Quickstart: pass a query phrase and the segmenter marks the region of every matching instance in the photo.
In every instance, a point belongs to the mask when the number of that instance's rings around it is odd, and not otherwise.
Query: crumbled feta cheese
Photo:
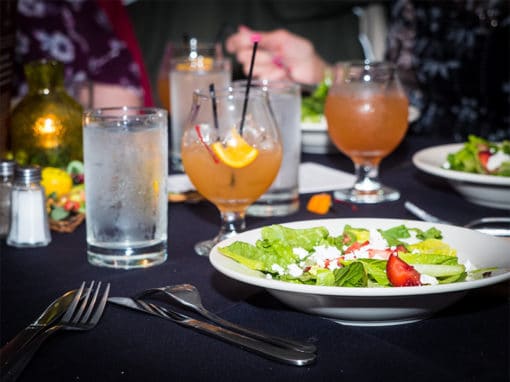
[[[464,260],[466,261],[459,261],[459,263],[465,266],[465,268],[466,272],[470,272],[475,270],[478,269],[477,267],[472,264],[469,260]]]
[[[356,260],[358,257],[358,255],[363,255],[362,251],[358,251],[360,250],[356,251],[353,251],[344,255],[344,259],[347,261]]]
[[[298,266],[295,264],[289,264],[288,267],[288,274],[293,277],[297,277],[296,278],[302,275],[303,274],[303,270]]]
[[[272,274],[268,273],[265,275],[266,280],[267,279],[273,279]]]
[[[426,285],[436,285],[438,284],[438,280],[434,277],[429,275],[424,274],[420,274],[420,283]]]
[[[326,246],[323,245],[314,247],[314,252],[309,258],[314,262],[321,267],[325,267],[325,260],[336,260],[341,256],[341,252],[335,247],[331,246]]]
[[[279,274],[279,275],[283,275],[285,273],[283,268],[280,265],[276,264],[272,264],[271,268],[272,270],[273,271]]]
[[[417,232],[413,230],[410,230],[409,233],[410,233],[410,237],[408,238],[399,238],[399,240],[409,245],[412,245],[420,242],[423,240],[418,239],[416,236]]]
[[[370,248],[383,250],[387,248],[388,248],[388,242],[385,240],[377,229],[370,229],[370,239],[369,237]]]
[[[308,250],[307,252],[304,248],[298,247],[294,248],[293,249],[293,253],[301,259],[301,260],[305,258],[309,255]]]
[[[502,164],[504,162],[509,162],[510,160],[510,155],[507,154],[501,151],[499,151],[494,154],[490,156],[487,162],[486,168],[490,171],[494,171],[498,169]]]

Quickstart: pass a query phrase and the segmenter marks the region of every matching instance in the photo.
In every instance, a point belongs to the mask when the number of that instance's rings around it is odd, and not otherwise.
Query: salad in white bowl
[[[460,261],[456,255],[456,250],[442,240],[442,234],[439,229],[432,227],[426,230],[407,226],[403,224],[384,229],[354,227],[347,224],[340,235],[331,235],[326,227],[320,226],[309,228],[291,228],[280,225],[273,225],[262,228],[260,239],[253,244],[237,240],[227,246],[218,247],[219,252],[254,270],[262,271],[267,278],[308,285],[350,287],[394,287],[444,284],[476,279],[490,275],[493,268],[478,269],[467,260]]]

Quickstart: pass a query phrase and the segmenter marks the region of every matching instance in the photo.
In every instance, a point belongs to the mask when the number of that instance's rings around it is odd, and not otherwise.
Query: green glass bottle
[[[26,64],[24,69],[29,89],[27,94],[13,109],[11,117],[11,147],[16,161],[20,164],[37,164],[41,166],[48,166],[65,168],[71,160],[83,160],[82,125],[82,106],[68,95],[64,87],[64,71],[63,64],[57,61],[49,60],[40,60]]]

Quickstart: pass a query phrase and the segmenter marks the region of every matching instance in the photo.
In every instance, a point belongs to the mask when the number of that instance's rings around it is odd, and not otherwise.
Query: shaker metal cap
[[[16,162],[12,160],[1,160],[0,163],[0,176],[12,176],[14,173],[16,165]]]
[[[15,183],[21,183],[25,184],[32,183],[37,183],[41,181],[41,167],[37,165],[30,166],[22,166],[16,167],[15,174]]]

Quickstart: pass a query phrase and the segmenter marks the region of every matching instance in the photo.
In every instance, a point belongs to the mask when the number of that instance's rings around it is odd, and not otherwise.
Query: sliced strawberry
[[[344,252],[345,253],[350,253],[354,251],[359,250],[360,248],[369,244],[369,241],[366,241],[362,243],[358,242],[355,242],[348,247]]]
[[[481,164],[486,171],[487,169],[487,164],[489,159],[491,155],[490,151],[486,150],[478,152],[478,157]]]
[[[407,248],[403,245],[398,245],[395,250],[397,251],[395,252],[408,252]]]
[[[413,267],[402,260],[398,257],[397,252],[393,252],[393,253],[389,258],[387,262],[386,269],[387,276],[392,286],[400,287],[401,286],[417,286],[421,285],[420,278],[420,274]]]

